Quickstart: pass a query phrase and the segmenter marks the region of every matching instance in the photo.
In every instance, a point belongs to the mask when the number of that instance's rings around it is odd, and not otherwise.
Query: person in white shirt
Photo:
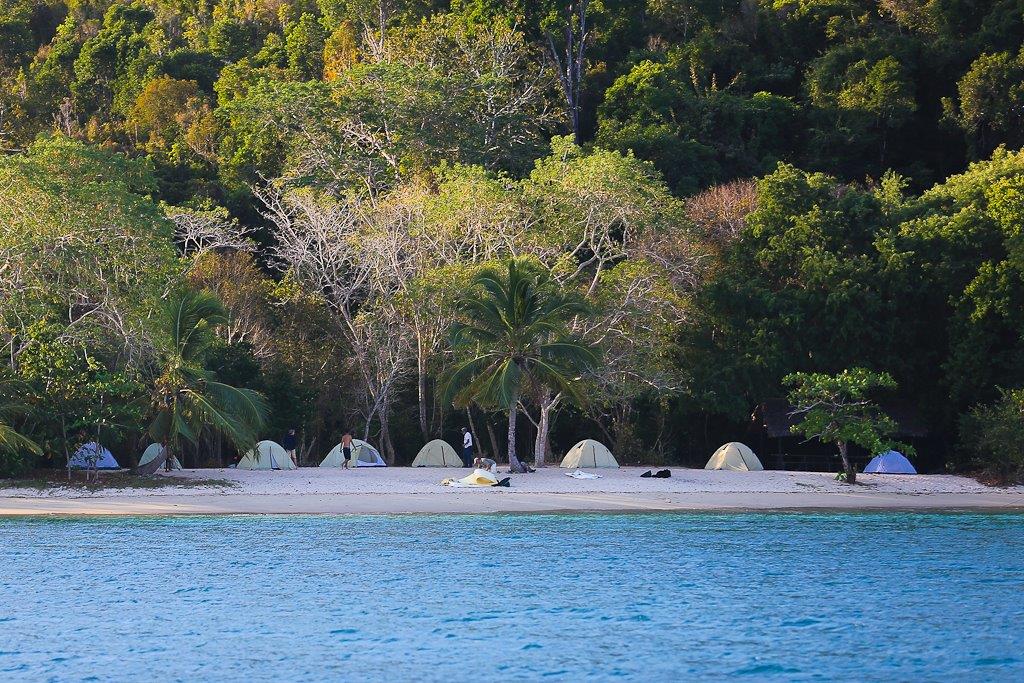
[[[479,456],[474,459],[474,469],[481,469],[496,474],[498,473],[497,464],[493,459],[485,457]]]
[[[473,461],[473,437],[469,430],[465,426],[461,429],[463,436],[463,448],[462,459],[465,466],[470,467]]]

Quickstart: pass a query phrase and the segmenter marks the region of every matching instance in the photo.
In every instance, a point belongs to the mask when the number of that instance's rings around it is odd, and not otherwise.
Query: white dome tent
[[[760,471],[764,468],[755,453],[745,444],[738,442],[729,442],[719,447],[711,457],[705,466],[705,470],[752,471]]]
[[[145,450],[141,456],[138,464],[140,467],[150,462],[159,457],[163,450],[163,446],[156,443],[151,443]],[[170,469],[175,470],[183,470],[182,466],[176,456],[171,455]]]
[[[429,442],[422,447],[410,466],[415,467],[465,467],[464,463],[451,445],[445,441],[438,438]]]
[[[273,469],[286,470],[296,469],[296,465],[292,461],[290,457],[283,447],[274,441],[266,440],[260,442],[243,456],[237,465],[237,469],[260,470],[269,470]]]
[[[591,439],[584,439],[572,447],[565,456],[560,464],[560,468],[618,468],[619,464],[608,448],[598,441]]]
[[[350,462],[350,467],[385,467],[386,463],[381,456],[378,450],[369,443],[359,439],[352,439],[352,458]],[[342,467],[344,460],[340,442],[331,450],[321,463],[319,467]]]
[[[70,461],[70,467],[74,469],[102,469],[107,470],[120,469],[121,467],[109,450],[96,442],[88,442],[77,449]]]

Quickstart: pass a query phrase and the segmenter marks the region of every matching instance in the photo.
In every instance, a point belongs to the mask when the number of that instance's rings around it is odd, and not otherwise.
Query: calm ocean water
[[[1024,680],[1024,514],[738,514],[338,517],[315,516],[138,518],[99,520],[0,519],[0,680],[229,681],[408,680],[412,681],[625,679],[659,681],[745,677],[751,680]]]

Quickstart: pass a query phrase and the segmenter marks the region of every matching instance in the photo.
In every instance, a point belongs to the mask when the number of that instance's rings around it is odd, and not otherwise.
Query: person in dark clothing
[[[297,438],[296,431],[294,428],[289,430],[282,440],[282,447],[288,454],[294,464],[298,466],[296,454],[297,444]]]
[[[466,468],[471,467],[473,462],[473,436],[465,426],[461,429],[463,436],[463,446],[462,459]]]

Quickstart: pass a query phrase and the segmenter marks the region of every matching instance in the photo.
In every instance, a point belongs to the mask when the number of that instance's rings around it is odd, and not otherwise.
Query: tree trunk
[[[93,459],[89,462],[89,466],[86,471],[86,480],[88,483],[90,476],[90,471],[91,469],[92,480],[97,483],[99,478],[98,464],[100,453],[99,449],[102,443],[101,436],[100,423],[97,423],[96,430],[95,442],[97,446]],[[101,398],[101,409],[103,403]]]
[[[575,144],[582,146],[583,142],[580,126],[580,103],[586,50],[589,33],[587,26],[589,0],[568,3],[564,36],[565,44],[563,58],[550,31],[546,32],[550,57],[554,64],[566,103]]]
[[[61,417],[62,433],[63,437],[62,442],[66,458],[66,465],[68,481],[70,482],[72,478],[71,455],[68,445],[67,432],[65,420],[63,414]]]
[[[549,419],[549,411],[542,406],[540,414],[534,446],[534,451],[535,467],[540,468],[545,467],[545,457],[547,448]]]
[[[487,429],[493,452],[493,458],[497,461],[501,459],[501,454],[493,426],[489,421],[486,421]]]
[[[362,441],[369,441],[369,437],[372,425],[372,421],[377,412],[378,406],[377,402],[375,402],[371,405],[366,417]]]
[[[516,425],[518,410],[518,400],[514,400],[511,405],[508,414],[508,455],[510,470],[513,472],[522,473],[527,472],[525,468],[516,456]]]
[[[632,415],[632,406],[625,402],[620,402],[611,410],[612,418],[612,431],[614,435],[614,453],[628,453],[636,444],[632,439],[633,435],[632,424],[630,419]]]
[[[135,474],[143,476],[148,476],[153,474],[171,457],[170,446],[166,446],[161,450],[161,454],[148,463],[136,467]]]
[[[537,425],[537,432],[534,447],[535,467],[540,468],[546,466],[546,456],[549,446],[550,416],[557,407],[562,395],[552,396],[551,392],[547,392],[541,400],[539,419]]]
[[[384,449],[385,453],[384,457],[387,465],[392,466],[395,464],[396,454],[391,438],[389,426],[389,421],[385,409],[379,410],[379,418],[381,425],[381,443]]]
[[[467,405],[466,410],[469,431],[472,437],[474,444],[479,452],[479,455],[483,456],[487,454],[482,452],[482,443],[479,439],[472,416],[471,407]]]
[[[848,444],[844,441],[839,441],[838,446],[846,478],[847,483],[852,484],[856,483],[856,472],[850,462],[848,455]]]
[[[422,437],[425,442],[429,439],[429,433],[427,415],[427,388],[426,355],[424,351],[422,342],[417,334],[417,351],[418,397],[419,423]]]

